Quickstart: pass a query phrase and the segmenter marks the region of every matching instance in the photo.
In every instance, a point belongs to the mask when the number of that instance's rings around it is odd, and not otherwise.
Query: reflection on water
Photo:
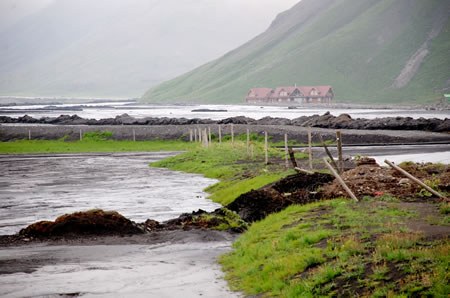
[[[170,153],[137,153],[46,155],[0,156],[0,219],[0,234],[13,234],[31,223],[41,220],[53,220],[60,215],[77,211],[98,208],[117,211],[132,220],[142,222],[149,218],[161,221],[176,217],[182,213],[200,209],[211,211],[221,206],[206,198],[207,194],[201,190],[217,181],[199,175],[177,172],[166,169],[148,167],[148,163],[176,154]]]

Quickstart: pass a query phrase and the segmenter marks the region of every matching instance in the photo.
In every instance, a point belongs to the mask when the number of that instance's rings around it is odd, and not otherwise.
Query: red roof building
[[[246,103],[254,103],[283,104],[288,103],[292,104],[311,103],[331,103],[334,97],[334,92],[331,86],[291,86],[289,87],[277,87],[276,89],[264,88],[254,88],[249,91],[246,97]]]

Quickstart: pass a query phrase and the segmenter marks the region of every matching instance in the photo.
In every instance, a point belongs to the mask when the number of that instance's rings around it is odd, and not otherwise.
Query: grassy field
[[[129,152],[162,151],[182,151],[191,150],[198,147],[199,145],[195,143],[190,143],[179,141],[141,141],[135,142],[131,141],[93,140],[86,139],[82,141],[66,142],[62,140],[53,141],[45,140],[21,140],[10,142],[0,142],[0,154],[18,154],[41,153],[71,153],[94,152]]]
[[[395,296],[406,297],[412,296],[445,297],[450,293],[448,282],[449,272],[449,253],[450,248],[448,240],[427,240],[427,233],[414,231],[412,221],[420,221],[420,210],[405,208],[402,204],[394,202],[376,202],[372,201],[355,203],[344,198],[301,206],[292,206],[279,213],[270,215],[262,221],[255,223],[234,243],[232,252],[223,256],[220,261],[226,273],[226,278],[233,289],[242,291],[248,295],[277,296],[281,297],[356,296],[391,297]],[[438,212],[432,218],[442,217],[442,223],[432,226],[438,230],[439,225],[448,225],[448,218]]]

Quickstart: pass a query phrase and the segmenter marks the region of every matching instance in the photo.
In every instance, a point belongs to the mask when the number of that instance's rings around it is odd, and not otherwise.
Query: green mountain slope
[[[186,102],[241,103],[251,87],[272,87],[290,85],[333,85],[337,101],[366,103],[381,102],[403,103],[410,102],[434,102],[450,89],[450,25],[449,18],[450,2],[446,0],[303,0],[291,9],[279,15],[267,31],[242,46],[220,58],[181,76],[150,89],[143,97],[144,102]]]

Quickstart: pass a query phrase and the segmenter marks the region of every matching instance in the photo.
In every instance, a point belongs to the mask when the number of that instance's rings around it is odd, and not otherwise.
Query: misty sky
[[[233,10],[238,15],[242,15],[246,14],[255,16],[259,23],[263,24],[259,26],[255,24],[255,28],[262,28],[259,30],[264,30],[278,13],[288,9],[301,0],[194,0],[197,1],[220,2],[227,5],[228,9],[223,11],[223,13],[228,13]],[[0,0],[0,31],[9,26],[18,22],[24,17],[29,16],[55,1],[66,1],[64,0]],[[261,19],[267,19],[263,23]],[[178,0],[181,1],[190,1],[188,0]],[[92,0],[94,3],[96,0]]]
[[[97,95],[140,96],[152,86],[175,77],[222,56],[264,32],[279,13],[289,9],[300,0],[0,0],[0,91],[5,94],[58,95]]]

